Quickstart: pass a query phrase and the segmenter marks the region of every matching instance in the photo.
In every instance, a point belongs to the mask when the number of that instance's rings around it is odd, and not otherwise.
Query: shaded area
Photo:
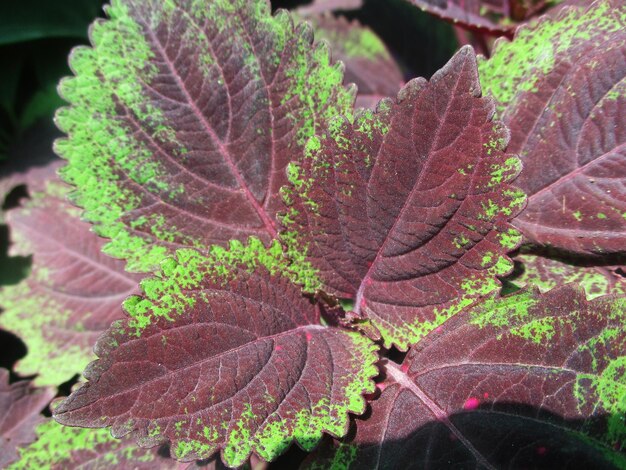
[[[566,420],[559,416],[535,408],[513,403],[508,403],[490,407],[480,407],[472,411],[456,413],[450,416],[450,421],[468,440],[481,457],[493,468],[504,469],[608,469],[623,468],[626,458],[623,454],[615,453],[597,442],[576,434],[576,430],[589,429],[601,425],[602,418],[592,421]],[[408,432],[404,439],[368,443],[334,445],[328,437],[313,455],[309,456],[301,468],[312,469],[340,463],[351,469],[450,469],[491,468],[478,460],[443,422],[431,422],[418,429]],[[343,441],[349,443],[355,436],[357,423],[368,419],[370,410],[366,414],[356,419],[352,425],[348,437]],[[410,429],[410,422],[405,425]]]
[[[0,266],[2,267],[0,270],[0,285],[14,285],[23,279],[26,278],[29,272],[31,264],[31,257],[20,256],[14,257],[8,257],[8,249],[10,241],[9,228],[5,225],[0,225]]]
[[[19,140],[24,132],[40,119],[50,119],[55,110],[64,103],[57,95],[56,86],[60,78],[71,73],[67,64],[67,57],[71,48],[78,44],[88,44],[87,35],[87,28],[96,16],[103,16],[102,7],[104,0],[66,0],[61,7],[56,3],[45,0],[27,0],[19,2],[3,2],[0,6],[0,69],[4,72],[0,81],[0,160],[6,157],[6,152],[9,145]]]
[[[10,384],[18,380],[18,376],[12,371],[14,365],[17,361],[25,356],[27,352],[25,344],[18,337],[11,333],[0,329],[0,367],[9,370],[10,374]]]
[[[363,24],[372,28],[385,43],[405,71],[405,81],[418,76],[429,78],[447,62],[457,49],[458,45],[452,26],[441,21],[437,21],[430,15],[421,11],[404,0],[366,0],[362,10],[345,13],[350,18],[356,18]]]

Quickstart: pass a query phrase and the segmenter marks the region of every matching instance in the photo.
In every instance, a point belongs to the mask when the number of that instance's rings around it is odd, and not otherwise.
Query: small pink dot
[[[483,396],[486,400],[489,396],[489,393],[486,393],[486,391],[483,395]]]
[[[436,328],[435,331],[436,333],[440,333],[441,332],[443,328],[440,326]]]
[[[275,346],[274,350],[276,351],[280,351],[283,350],[283,347],[279,345]]]
[[[472,410],[478,408],[480,401],[476,398],[472,397],[465,401],[463,408],[467,410]]]
[[[378,388],[381,392],[384,391],[387,386],[387,384],[383,383],[378,383],[377,385],[376,383],[376,388]]]
[[[537,448],[536,451],[538,455],[545,455],[547,452],[547,448],[543,446],[541,446]]]
[[[365,299],[362,299],[360,303],[360,305],[363,309],[364,308],[366,307],[366,303]]]
[[[311,334],[307,332],[306,335],[306,341],[309,342],[310,342],[312,338],[312,334]]]

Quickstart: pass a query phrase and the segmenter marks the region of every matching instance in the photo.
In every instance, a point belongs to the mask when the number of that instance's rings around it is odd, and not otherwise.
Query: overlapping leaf
[[[321,326],[316,307],[301,296],[299,287],[255,264],[266,263],[264,256],[250,252],[248,260],[237,268],[227,251],[208,259],[195,251],[180,250],[176,259],[164,264],[165,275],[141,282],[147,298],[133,298],[125,302],[130,318],[114,325],[98,342],[95,352],[101,357],[84,372],[89,381],[55,409],[55,419],[64,424],[95,427],[111,426],[114,437],[120,437],[133,430],[141,445],[150,446],[167,440],[172,442],[172,453],[180,460],[207,458],[221,448],[224,463],[233,466],[243,464],[252,451],[269,461],[287,448],[294,438],[305,449],[312,448],[325,431],[337,436],[345,435],[348,424],[348,412],[361,413],[365,406],[362,394],[373,389],[371,378],[377,374],[375,345],[360,334]]]
[[[510,2],[503,0],[406,0],[422,10],[446,20],[472,30],[500,34],[507,33],[510,28]]]
[[[396,103],[387,100],[380,103],[376,113],[365,112],[352,123],[336,120],[327,132],[309,141],[304,161],[289,168],[294,190],[285,192],[291,206],[283,221],[288,229],[301,234],[301,242],[327,293],[354,301],[354,315],[370,320],[388,345],[392,343],[404,348],[479,296],[487,294],[500,286],[494,276],[507,274],[513,266],[504,254],[516,245],[519,236],[506,222],[524,205],[524,194],[507,184],[519,171],[519,160],[502,152],[509,137],[505,129],[493,119],[493,104],[488,98],[481,98],[474,53],[470,48],[464,48],[428,83],[422,79],[412,81],[403,88]],[[378,333],[369,331],[370,335],[378,339]]]
[[[103,429],[85,429],[62,426],[50,418],[36,427],[37,440],[31,444],[19,449],[19,459],[10,466],[8,470],[15,470],[41,468],[56,470],[71,470],[78,469],[101,470],[124,470],[132,468],[134,470],[173,470],[177,467],[176,462],[159,452],[161,448],[146,449],[138,448],[133,440],[127,438],[119,440],[112,437],[108,431]]]
[[[366,420],[357,420],[356,431],[352,438],[316,462],[319,468],[328,468],[329,460],[342,463],[342,468],[519,468],[623,468],[626,458],[619,451],[624,449],[626,400],[625,350],[626,340],[626,297],[603,297],[588,302],[582,291],[566,287],[544,294],[528,291],[499,299],[495,298],[467,310],[431,333],[413,348],[401,366],[390,363],[385,368],[386,380],[380,384],[381,396],[372,403],[372,411]]]
[[[564,260],[557,260],[533,254],[520,254],[515,257],[515,261],[520,263],[519,273],[515,273],[509,280],[519,287],[531,286],[537,287],[543,291],[547,291],[556,287],[571,283],[582,287],[589,298],[610,294],[626,294],[626,279],[616,275],[610,267],[605,266],[581,265],[573,264]]]
[[[0,293],[0,327],[15,333],[25,342],[28,350],[26,357],[19,361],[15,369],[24,375],[39,374],[34,381],[39,385],[58,385],[80,373],[93,357],[92,348],[96,340],[112,321],[123,316],[121,304],[127,296],[138,291],[139,276],[124,272],[123,262],[104,255],[101,251],[104,241],[89,231],[90,225],[79,220],[79,210],[66,202],[67,187],[59,183],[48,183],[45,192],[35,193],[25,206],[9,212],[7,216],[13,242],[12,254],[32,255],[33,265],[29,277],[16,286],[6,286]]]
[[[528,207],[514,222],[531,242],[577,253],[596,254],[623,253],[626,245],[626,134],[624,123],[626,104],[626,8],[623,2],[596,2],[587,10],[576,8],[563,9],[555,19],[544,18],[537,23],[519,29],[512,43],[501,39],[497,44],[491,59],[480,64],[482,86],[497,99],[499,117],[509,126],[511,133],[510,151],[520,155],[525,168],[516,182],[529,196]]]
[[[166,0],[114,0],[107,10],[110,20],[93,24],[90,36],[95,48],[77,48],[69,60],[77,76],[62,82],[60,92],[73,106],[60,110],[56,119],[69,138],[57,142],[56,151],[70,162],[63,172],[64,179],[78,187],[74,200],[83,208],[99,234],[112,239],[105,251],[117,257],[128,258],[130,270],[153,271],[165,256],[183,245],[205,249],[211,244],[254,235],[267,242],[276,235],[275,214],[281,203],[278,189],[286,182],[285,167],[326,117],[350,110],[354,92],[343,88],[341,67],[330,65],[326,46],[312,46],[312,32],[306,25],[296,26],[284,10],[271,17],[268,0]]]
[[[316,39],[323,39],[329,42],[333,59],[342,61],[345,65],[344,82],[357,84],[358,92],[356,102],[357,107],[374,108],[380,99],[397,95],[403,80],[402,72],[379,37],[370,29],[355,21],[349,22],[344,16],[336,17],[329,15],[319,15],[306,18],[314,25]]]
[[[0,368],[0,467],[4,468],[18,457],[17,447],[29,444],[35,439],[35,427],[44,419],[40,414],[54,396],[54,391],[50,389],[33,389],[29,381],[21,381],[9,385],[9,371]]]

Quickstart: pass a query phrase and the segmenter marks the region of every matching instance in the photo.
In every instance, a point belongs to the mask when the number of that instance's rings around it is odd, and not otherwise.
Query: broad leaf
[[[500,35],[508,32],[510,28],[510,6],[509,1],[503,0],[406,0],[422,10],[441,18],[452,23],[474,31],[486,32]]]
[[[503,153],[508,137],[506,129],[493,119],[492,100],[481,98],[474,54],[470,48],[463,48],[429,83],[422,79],[413,80],[402,89],[396,102],[385,100],[379,104],[376,113],[365,111],[353,123],[336,119],[328,132],[308,141],[305,159],[289,168],[293,188],[284,193],[291,206],[283,221],[290,233],[299,234],[300,242],[328,294],[354,300],[354,315],[368,320],[379,331],[367,333],[377,340],[381,335],[386,346],[393,343],[403,349],[478,297],[500,288],[495,276],[509,273],[513,265],[504,253],[516,246],[519,235],[506,223],[524,204],[524,194],[507,184],[519,171],[519,160]]]
[[[288,447],[294,438],[305,450],[314,447],[325,431],[337,436],[345,435],[348,424],[348,412],[361,413],[366,406],[361,394],[374,390],[371,378],[377,374],[375,345],[359,334],[319,325],[319,315],[315,306],[301,296],[299,287],[259,265],[268,262],[262,257],[249,252],[244,264],[238,264],[227,251],[208,259],[194,251],[180,250],[176,259],[164,263],[164,275],[141,282],[146,298],[131,298],[125,304],[131,318],[114,324],[96,345],[96,353],[101,357],[84,372],[88,382],[54,410],[56,420],[64,424],[94,427],[111,426],[113,436],[120,437],[132,431],[142,446],[153,446],[166,440],[171,441],[172,455],[181,460],[208,458],[221,448],[223,461],[232,467],[242,464],[252,452],[269,461]]]
[[[25,342],[28,350],[26,357],[19,361],[15,369],[23,375],[40,374],[34,379],[37,385],[58,385],[80,373],[93,358],[92,347],[96,340],[113,320],[123,317],[121,304],[126,297],[138,291],[137,286],[140,276],[124,272],[122,261],[113,259],[100,252],[105,241],[89,232],[90,225],[78,219],[79,210],[66,202],[67,187],[59,183],[49,183],[45,192],[35,193],[24,207],[12,210],[7,215],[13,242],[12,255],[32,255],[33,265],[29,277],[16,286],[6,286],[0,293],[0,327],[15,333]]]
[[[40,414],[54,396],[54,391],[50,389],[33,389],[28,381],[21,381],[9,385],[9,371],[0,367],[0,467],[4,468],[18,457],[17,448],[28,444],[35,440],[34,428],[43,418]]]
[[[350,22],[343,16],[335,17],[331,15],[320,15],[307,17],[314,27],[316,40],[324,39],[329,42],[334,60],[341,60],[345,66],[344,79],[345,83],[353,83],[357,85],[358,92],[356,102],[356,107],[367,107],[373,109],[380,99],[397,95],[403,80],[402,72],[379,37],[370,29],[354,21]]]
[[[116,257],[128,258],[130,270],[152,271],[166,255],[182,245],[204,249],[211,245],[254,235],[267,242],[276,236],[275,214],[282,202],[277,190],[286,183],[285,168],[326,117],[351,109],[354,92],[343,88],[341,67],[330,65],[326,46],[312,46],[312,32],[307,25],[294,26],[288,13],[282,11],[271,17],[267,0],[166,1],[114,0],[107,10],[110,20],[93,24],[90,35],[94,48],[75,48],[70,61],[76,76],[61,83],[60,92],[73,106],[60,110],[56,119],[69,138],[57,141],[56,151],[70,162],[63,170],[64,179],[78,187],[73,200],[83,208],[99,234],[112,239],[105,250]]]
[[[520,254],[515,257],[515,261],[520,263],[519,268],[520,272],[507,279],[519,287],[530,286],[535,286],[544,292],[559,286],[570,283],[578,285],[583,288],[590,299],[603,295],[612,294],[626,294],[626,279],[616,275],[610,267],[579,265],[567,260],[558,260],[531,254]]]
[[[625,321],[626,297],[604,297],[588,302],[581,291],[566,287],[545,294],[522,292],[505,298],[491,299],[454,318],[415,345],[401,367],[389,362],[384,370],[387,379],[378,385],[382,395],[371,404],[367,419],[357,421],[355,434],[324,457],[344,464],[342,468],[624,468],[626,460],[623,454],[626,431],[624,416],[626,409],[626,377],[624,373],[626,336]],[[329,460],[316,460],[318,468],[330,468]]]
[[[41,424],[36,428],[37,440],[31,444],[19,449],[19,459],[8,468],[12,470],[31,469],[36,468],[58,470],[86,469],[93,470],[124,470],[128,469],[139,470],[173,470],[177,468],[175,462],[160,453],[158,447],[150,450],[138,448],[132,439],[126,439],[120,440],[113,438],[107,430],[99,429],[86,429],[63,426],[50,419]]]
[[[588,10],[569,8],[562,10],[555,19],[546,18],[518,30],[512,42],[501,40],[497,43],[492,58],[480,64],[481,81],[485,89],[497,99],[499,116],[511,130],[510,151],[520,155],[525,168],[516,182],[529,196],[528,207],[514,222],[530,242],[578,253],[601,254],[624,252],[626,244],[626,130],[623,124],[626,106],[626,7],[623,2],[604,1],[593,4]]]

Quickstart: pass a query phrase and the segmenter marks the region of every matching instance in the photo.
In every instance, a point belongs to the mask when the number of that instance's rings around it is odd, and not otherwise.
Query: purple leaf
[[[525,168],[516,182],[529,196],[528,207],[514,222],[530,242],[576,253],[599,255],[624,252],[626,241],[626,128],[623,124],[626,110],[626,25],[624,18],[626,7],[622,2],[597,2],[587,9],[569,8],[562,10],[554,19],[546,18],[518,30],[512,43],[500,39],[491,59],[480,64],[481,84],[497,99],[499,115],[511,130],[510,151],[520,155]]]
[[[90,381],[55,409],[55,419],[64,424],[76,426],[111,427],[113,436],[120,437],[132,431],[141,446],[153,446],[166,440],[172,442],[172,455],[184,461],[207,458],[221,448],[223,461],[232,467],[243,464],[252,451],[269,461],[288,447],[294,438],[305,450],[314,447],[324,431],[337,436],[345,435],[348,424],[348,412],[361,413],[365,406],[362,394],[374,390],[371,378],[377,374],[375,345],[360,334],[321,326],[317,308],[301,295],[299,287],[259,266],[225,264],[191,250],[179,250],[178,261],[171,260],[164,264],[165,275],[141,282],[146,298],[131,298],[125,304],[131,318],[114,324],[95,346],[99,358],[83,374]]]
[[[393,343],[403,349],[478,297],[500,288],[495,276],[509,273],[513,264],[503,255],[518,244],[518,234],[506,223],[524,204],[524,194],[507,183],[519,172],[519,160],[503,153],[508,137],[506,129],[492,119],[493,107],[491,99],[481,98],[474,54],[470,48],[464,48],[428,82],[422,79],[413,80],[403,88],[396,103],[387,100],[380,102],[376,114],[365,110],[352,124],[337,119],[327,132],[309,141],[302,164],[289,167],[293,189],[284,195],[291,206],[283,220],[288,230],[301,234],[301,245],[319,276],[327,293],[354,301],[354,316],[370,321],[377,332],[368,327],[368,334],[377,340],[382,335],[386,347]]]
[[[44,418],[40,414],[54,396],[54,391],[50,389],[33,389],[29,381],[22,381],[9,384],[9,371],[0,367],[0,467],[4,468],[18,458],[17,448],[28,444],[35,440],[34,428]]]
[[[509,1],[505,0],[406,0],[410,3],[427,12],[452,23],[474,31],[484,32],[499,35],[508,33],[511,27],[509,22],[502,20],[508,20],[511,12],[510,11]]]
[[[458,315],[427,336],[411,350],[401,366],[389,362],[385,368],[386,380],[377,385],[382,393],[372,404],[366,419],[357,419],[355,432],[349,440],[332,449],[326,448],[322,461],[315,455],[312,460],[321,468],[330,467],[329,461],[342,462],[344,468],[623,468],[626,458],[619,451],[624,449],[626,430],[624,423],[626,379],[624,374],[626,335],[624,328],[626,297],[603,297],[587,302],[583,292],[569,286],[542,294],[531,290],[503,298],[492,298]]]
[[[328,41],[334,60],[342,61],[345,65],[344,80],[347,83],[357,84],[358,92],[355,106],[374,109],[379,100],[385,97],[396,96],[403,82],[403,75],[398,65],[391,56],[381,39],[369,28],[360,24],[355,20],[350,22],[343,16],[336,17],[328,14],[307,17],[308,21],[314,26],[316,39]]]
[[[224,244],[231,239],[243,240],[253,235],[268,243],[276,234],[275,213],[282,204],[278,189],[286,183],[285,167],[328,117],[351,110],[355,90],[343,89],[341,67],[329,64],[328,47],[312,44],[312,29],[305,25],[294,26],[289,14],[282,10],[272,17],[268,0],[186,0],[177,2],[117,0],[106,11],[111,20],[94,23],[90,36],[94,48],[75,48],[70,61],[76,76],[62,82],[60,92],[73,106],[59,110],[56,121],[69,138],[57,141],[56,151],[70,163],[61,171],[66,181],[78,187],[73,200],[83,208],[99,234],[112,239],[105,251],[116,257],[129,259],[129,270],[153,271],[162,259],[181,246],[207,249],[212,243]]]
[[[23,207],[8,212],[7,217],[13,242],[11,253],[15,255],[32,255],[33,263],[30,275],[18,285],[4,287],[0,294],[0,305],[4,311],[0,315],[0,327],[15,333],[26,343],[28,353],[15,367],[23,375],[38,374],[34,382],[39,385],[58,385],[79,374],[93,358],[92,347],[96,340],[112,321],[123,316],[121,303],[128,295],[138,292],[137,286],[140,276],[126,273],[123,268],[124,263],[101,253],[104,240],[89,232],[90,225],[79,220],[79,210],[66,202],[67,186],[56,182],[47,184],[45,192],[35,193]]]

